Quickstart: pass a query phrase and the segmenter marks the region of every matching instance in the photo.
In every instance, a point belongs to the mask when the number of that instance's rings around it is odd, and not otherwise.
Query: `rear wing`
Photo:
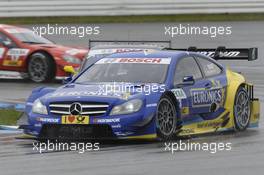
[[[171,48],[171,41],[160,41],[156,40],[152,41],[136,40],[89,40],[88,43],[88,47],[91,48],[97,46],[110,46],[114,45],[116,46],[120,45],[120,46],[124,45],[129,46],[147,46],[151,47],[166,48]]]
[[[257,59],[258,57],[258,48],[227,48],[222,46],[220,47],[215,48],[217,49],[203,48],[190,47],[186,49],[172,49],[168,48],[167,50],[179,50],[186,51],[197,52],[210,57],[216,60],[244,60],[253,61]]]
[[[164,41],[157,41],[131,40],[89,40],[88,45],[89,49],[90,48],[97,46],[119,46],[121,47],[125,45],[126,46],[132,46],[139,47],[137,46],[145,47],[143,46],[150,47],[154,47],[159,48],[163,50],[180,50],[184,51],[197,52],[210,57],[216,60],[244,60],[253,61],[257,59],[258,57],[258,48],[227,48],[223,46],[217,47],[216,49],[214,48],[204,48],[190,47],[186,49],[182,49],[172,48],[171,46],[171,42],[170,40]]]

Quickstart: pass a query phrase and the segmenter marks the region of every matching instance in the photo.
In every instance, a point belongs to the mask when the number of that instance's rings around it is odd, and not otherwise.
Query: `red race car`
[[[57,45],[51,41],[47,39],[34,34],[34,32],[28,29],[14,26],[0,24],[0,71],[2,75],[11,75],[12,78],[13,73],[19,73],[22,77],[26,77],[30,78],[33,82],[46,82],[50,81],[55,78],[60,79],[68,75],[63,69],[67,65],[78,68],[88,51],[89,50],[83,49],[73,48]]]

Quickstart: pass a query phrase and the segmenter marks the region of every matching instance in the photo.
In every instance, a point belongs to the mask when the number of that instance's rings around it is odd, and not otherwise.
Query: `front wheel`
[[[250,105],[250,100],[247,91],[242,87],[240,87],[237,91],[235,99],[234,108],[234,117],[235,129],[239,131],[245,130],[248,126],[250,122],[250,116],[251,112]]]
[[[175,104],[173,102],[170,97],[166,96],[165,96],[161,98],[158,104],[156,115],[156,125],[158,137],[163,140],[169,140],[174,138],[175,137],[175,133],[177,126],[177,113]]]
[[[44,53],[39,52],[31,55],[31,56],[28,63],[28,71],[29,77],[32,81],[40,83],[41,82],[47,82],[51,80],[55,77],[55,65],[53,59],[48,55]]]

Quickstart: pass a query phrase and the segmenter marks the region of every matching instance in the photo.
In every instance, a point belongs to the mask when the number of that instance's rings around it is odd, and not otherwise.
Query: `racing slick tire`
[[[250,101],[248,93],[243,87],[239,87],[236,93],[234,104],[234,118],[235,130],[240,131],[241,131],[245,130],[248,126],[250,122],[251,109],[250,108]]]
[[[44,82],[48,82],[55,78],[55,66],[54,61],[48,54],[41,52],[37,52],[35,53],[34,53],[30,56],[28,64],[28,72],[30,80],[31,80],[38,83]]]
[[[175,139],[177,135],[176,132],[177,131],[178,111],[176,110],[176,106],[172,99],[167,95],[163,95],[160,100],[157,107],[156,118],[156,124],[157,134],[158,138],[164,141]]]

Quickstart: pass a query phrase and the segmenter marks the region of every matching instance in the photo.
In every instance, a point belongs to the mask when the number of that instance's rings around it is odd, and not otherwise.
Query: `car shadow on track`
[[[177,143],[181,142],[198,143],[204,143],[233,142],[237,142],[237,141],[242,139],[243,141],[250,140],[249,138],[259,135],[259,131],[257,130],[247,130],[243,132],[226,132],[214,134],[209,134],[192,137],[185,137],[177,138],[174,140],[167,141],[153,140],[141,140],[143,139],[137,140],[136,139],[130,140],[116,140],[118,139],[112,140],[66,140],[68,141],[62,140],[53,140],[39,141],[31,139],[31,140],[25,139],[21,140],[21,138],[18,138],[16,143],[21,147],[25,148],[26,149],[30,148],[32,150],[27,153],[28,154],[36,154],[40,152],[34,151],[32,149],[34,144],[47,143],[48,141],[54,143],[77,143],[75,144],[82,143],[99,143],[100,145],[100,152],[103,151],[109,151],[124,149],[133,149],[131,148],[141,149],[160,148],[164,149],[164,147],[165,143],[170,142]],[[41,153],[69,152],[73,150],[61,150],[59,151],[45,151]]]

